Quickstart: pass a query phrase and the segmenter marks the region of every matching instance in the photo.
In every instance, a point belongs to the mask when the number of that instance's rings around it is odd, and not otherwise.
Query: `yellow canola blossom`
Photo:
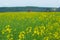
[[[21,40],[23,39],[19,39],[17,40]]]
[[[54,26],[60,26],[58,22],[57,22],[52,25]]]
[[[6,32],[11,33],[11,29],[10,28],[6,28]]]
[[[34,34],[35,34],[39,31],[37,26],[36,28],[35,26],[34,30]]]
[[[5,32],[4,28],[1,32],[3,35]]]
[[[32,32],[32,27],[28,27],[26,30],[27,34],[28,33]]]
[[[40,30],[45,30],[45,26],[40,26]]]
[[[42,35],[43,34],[45,30],[45,26],[40,26],[40,34]]]
[[[44,37],[44,40],[49,40],[49,37]]]
[[[8,40],[13,40],[13,35],[11,34],[9,34],[6,36]]]
[[[8,40],[10,37],[10,35],[7,35]]]
[[[23,31],[19,33],[19,39],[24,39],[25,32]]]
[[[6,28],[10,27],[10,25],[8,25],[4,28]]]
[[[11,30],[10,25],[8,25],[0,32],[3,34],[6,32],[11,33]]]
[[[12,34],[8,34],[7,36],[8,40],[11,36],[12,37],[14,36]]]
[[[11,40],[13,40],[13,38],[8,39]]]
[[[6,32],[11,33],[11,30],[10,25],[7,25],[6,28]]]
[[[49,30],[53,30],[54,26],[48,25],[47,28],[47,32]]]
[[[60,36],[58,32],[56,32],[53,34],[56,39],[59,39]]]
[[[39,29],[38,27],[35,27],[32,35],[33,37],[35,34],[38,35],[40,34]]]

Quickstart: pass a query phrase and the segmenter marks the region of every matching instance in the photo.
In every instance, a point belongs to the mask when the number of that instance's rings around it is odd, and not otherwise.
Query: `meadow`
[[[1,13],[0,14],[0,40],[60,40],[60,12],[3,12]]]

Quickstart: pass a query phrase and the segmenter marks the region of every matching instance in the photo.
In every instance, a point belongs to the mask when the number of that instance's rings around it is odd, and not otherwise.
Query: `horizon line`
[[[42,7],[44,6],[1,6],[0,7]],[[44,7],[51,8],[60,8],[58,7],[51,7],[45,6]]]

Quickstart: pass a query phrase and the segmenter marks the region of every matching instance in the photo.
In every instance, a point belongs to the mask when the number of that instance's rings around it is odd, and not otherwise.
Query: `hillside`
[[[56,11],[60,11],[60,8],[56,8],[48,7],[31,7],[33,6],[29,7],[31,6],[27,6],[25,7],[0,7],[0,12],[13,12],[24,11],[29,11],[40,12],[47,12]]]

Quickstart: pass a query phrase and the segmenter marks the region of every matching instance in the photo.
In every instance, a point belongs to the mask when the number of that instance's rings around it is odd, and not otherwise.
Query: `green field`
[[[60,12],[3,12],[1,13],[0,14],[0,40],[60,40]]]

